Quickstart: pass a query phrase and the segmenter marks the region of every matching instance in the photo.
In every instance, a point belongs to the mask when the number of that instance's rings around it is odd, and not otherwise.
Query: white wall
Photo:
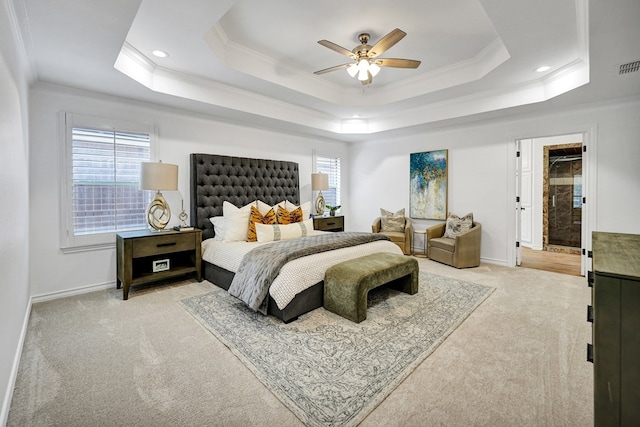
[[[448,148],[449,170],[449,211],[462,215],[471,212],[483,226],[481,257],[483,261],[515,266],[515,139],[585,132],[590,140],[584,141],[594,149],[588,155],[595,157],[597,166],[591,178],[595,184],[587,203],[593,203],[591,230],[630,233],[640,233],[640,223],[632,215],[640,209],[640,145],[637,140],[640,133],[640,99],[636,99],[554,111],[551,107],[544,113],[512,116],[507,119],[493,119],[474,124],[438,129],[403,138],[353,144],[350,153],[350,169],[352,186],[359,191],[352,191],[350,212],[353,228],[363,231],[370,229],[371,222],[379,213],[379,207],[394,211],[403,207],[409,212],[409,153]],[[415,220],[415,228],[422,229],[438,221]],[[414,247],[423,247],[421,242],[414,242]]]
[[[499,249],[507,244],[504,229],[507,211],[507,199],[503,196],[507,191],[507,148],[497,140],[492,132],[465,128],[432,132],[394,140],[384,140],[379,142],[354,144],[351,151],[351,183],[358,191],[351,194],[351,212],[356,222],[354,228],[361,231],[371,231],[371,221],[380,214],[379,208],[394,211],[403,208],[409,214],[409,153],[448,149],[448,211],[463,215],[473,211],[474,219],[483,224],[483,259],[496,263],[504,262],[504,256]],[[414,229],[422,229],[442,221],[413,219]],[[421,240],[413,243],[415,248],[423,248]]]
[[[20,52],[16,28],[10,18],[9,3],[0,2],[0,26],[2,33],[0,40],[0,197],[4,221],[4,225],[0,231],[0,406],[0,425],[5,425],[22,346],[23,331],[29,313],[30,299],[28,254],[29,216],[28,193],[29,178],[28,173],[28,92],[24,66],[25,62]]]
[[[299,163],[301,198],[302,202],[311,200],[312,151],[320,147],[348,161],[348,148],[342,143],[306,138],[219,122],[210,117],[48,84],[39,84],[32,89],[30,106],[31,124],[31,200],[32,212],[39,212],[31,219],[31,271],[32,293],[38,300],[70,294],[85,287],[115,286],[116,269],[115,248],[64,254],[60,251],[59,226],[59,195],[61,184],[58,160],[61,146],[58,129],[58,113],[62,111],[115,119],[155,124],[158,131],[158,141],[152,156],[165,162],[179,164],[179,192],[163,192],[173,212],[171,225],[177,224],[181,205],[180,192],[184,197],[184,207],[189,213],[189,154],[195,152],[295,161]],[[350,195],[345,190],[344,198]]]

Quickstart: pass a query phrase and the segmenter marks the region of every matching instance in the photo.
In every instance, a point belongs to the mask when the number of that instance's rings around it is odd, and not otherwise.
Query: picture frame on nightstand
[[[168,271],[170,268],[170,259],[162,259],[160,260],[154,260],[152,263],[152,270],[155,274],[157,272]]]

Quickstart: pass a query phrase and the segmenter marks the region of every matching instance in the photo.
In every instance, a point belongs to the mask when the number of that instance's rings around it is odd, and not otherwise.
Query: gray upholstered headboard
[[[236,157],[207,154],[190,154],[190,178],[191,186],[190,209],[192,222],[198,228],[203,229],[203,240],[214,236],[213,226],[208,218],[223,215],[223,202],[227,201],[238,207],[243,206],[255,200],[260,200],[270,205],[274,205],[284,200],[299,204],[299,185],[298,164],[294,162]]]

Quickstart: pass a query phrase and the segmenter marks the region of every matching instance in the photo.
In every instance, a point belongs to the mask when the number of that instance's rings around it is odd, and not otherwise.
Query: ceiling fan
[[[337,70],[346,68],[350,76],[354,77],[357,75],[358,80],[364,85],[372,84],[372,79],[379,71],[381,67],[408,68],[417,68],[421,63],[421,61],[407,59],[387,58],[376,58],[380,55],[393,46],[407,35],[405,32],[397,28],[392,31],[380,39],[376,44],[372,46],[368,44],[370,36],[368,33],[363,33],[358,36],[361,45],[357,46],[351,51],[327,40],[322,40],[318,41],[319,44],[348,57],[354,60],[355,62],[335,66],[314,72],[317,75]]]

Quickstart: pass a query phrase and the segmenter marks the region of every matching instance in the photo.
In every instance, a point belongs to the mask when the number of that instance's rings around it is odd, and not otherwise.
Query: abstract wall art
[[[445,220],[447,216],[448,150],[441,150],[417,153],[410,154],[410,217],[420,219],[432,219]]]

